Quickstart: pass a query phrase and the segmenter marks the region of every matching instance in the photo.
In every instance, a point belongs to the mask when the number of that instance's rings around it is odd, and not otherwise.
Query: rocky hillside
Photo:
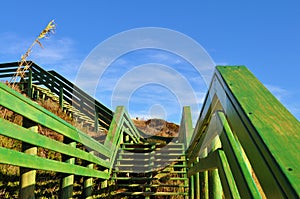
[[[172,123],[166,121],[161,119],[157,119],[141,120],[133,119],[133,121],[137,128],[147,134],[153,136],[172,137],[177,137],[178,135],[179,125]]]

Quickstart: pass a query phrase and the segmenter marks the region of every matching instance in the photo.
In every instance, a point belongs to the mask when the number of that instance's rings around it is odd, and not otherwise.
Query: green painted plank
[[[112,118],[113,112],[102,104],[94,99],[83,91],[78,87],[62,76],[56,72],[54,71],[47,71],[53,76],[60,81],[60,85],[62,83],[65,89],[77,96],[79,96],[79,98],[82,98],[89,102],[89,105],[90,103],[92,107],[96,107],[96,108],[101,111],[99,112],[103,117],[103,119],[106,118],[104,119],[108,118],[109,122]],[[36,69],[38,67],[35,63],[34,65]],[[39,68],[41,69],[40,66]]]
[[[60,180],[60,199],[67,199],[72,198],[73,194],[74,180],[74,175],[72,174],[63,174]],[[75,163],[75,159],[74,157],[64,156],[62,158],[64,162],[68,163],[69,164],[74,165]],[[70,145],[70,146],[75,148],[76,146],[76,142],[67,143]]]
[[[219,158],[218,164],[218,168],[220,179],[222,183],[222,188],[225,195],[225,198],[231,198],[236,199],[241,198],[238,191],[236,184],[226,157],[225,152],[222,150],[217,150],[219,154],[218,156]]]
[[[136,146],[141,145],[145,146],[152,145],[150,146],[154,145],[158,147],[170,146],[174,146],[179,147],[183,149],[184,147],[182,146],[185,146],[181,143],[169,142],[168,144],[162,143],[145,142],[144,142],[142,143],[122,143],[122,145],[132,145]]]
[[[1,78],[13,77],[15,75],[13,74],[1,74],[0,77]]]
[[[3,73],[10,73],[11,74],[11,73],[15,73],[17,71],[18,67],[15,67],[11,69],[2,69],[2,68],[0,68],[0,72],[2,75]],[[13,74],[12,75],[13,75]]]
[[[209,198],[217,199],[221,199],[223,198],[223,194],[222,185],[220,179],[219,172],[218,174],[218,169],[215,169],[208,172],[209,190]],[[213,152],[219,149],[221,149],[221,143],[219,137],[217,137],[212,141],[211,146],[211,148]],[[217,162],[218,166],[219,168],[219,164]],[[211,154],[210,152],[209,154]]]
[[[125,156],[131,156],[140,157],[149,156],[150,154],[148,152],[144,153],[137,153],[125,151],[123,151],[123,150],[119,153],[120,157]],[[183,156],[185,155],[181,153],[183,152],[179,153],[163,153],[160,151],[158,152],[157,153],[156,151],[155,156],[163,156],[167,155],[171,157],[171,156],[180,157],[178,156]]]
[[[131,139],[132,139],[134,143],[139,143],[140,141],[140,137],[136,136],[136,133],[138,132],[132,132],[135,130],[132,128],[128,128],[128,124],[132,122],[130,121],[129,123],[128,120],[124,120],[123,125],[124,129],[123,127],[123,132],[124,132],[128,135],[129,135]]]
[[[261,198],[261,195],[247,166],[246,160],[244,159],[241,147],[240,146],[234,136],[223,112],[218,112],[219,125],[223,127],[223,133],[221,133],[220,137],[222,145],[222,146],[227,157],[229,161],[230,166],[234,172],[233,173],[235,179],[241,195],[241,197]]]
[[[123,164],[116,164],[117,167],[134,167],[132,166],[137,167],[147,167],[152,166],[148,164],[144,164],[134,165],[133,163],[129,164],[121,163]]]
[[[286,195],[285,197],[300,197],[300,156],[298,155],[300,148],[300,143],[295,141],[300,139],[300,123],[255,77],[245,66],[227,67],[217,67],[221,81],[225,81],[222,84],[232,101],[239,104],[241,110],[240,114],[243,121],[247,126],[252,137],[255,141],[257,146],[261,152],[277,181],[283,189]],[[267,187],[267,192],[271,194],[273,187]],[[263,178],[258,175],[261,181]],[[243,139],[241,142],[245,142]]]
[[[72,165],[64,162],[60,162],[27,154],[1,147],[0,148],[0,162],[4,164],[8,164],[17,166],[22,167],[35,169],[40,170],[45,170],[64,173],[72,174],[82,176],[95,177],[104,179],[108,179],[109,177],[109,173],[101,171],[95,170],[80,166],[76,165]]]
[[[178,188],[182,187],[187,188],[188,186],[181,184],[164,184],[160,183],[162,184],[118,184],[118,187],[174,187]]]
[[[208,184],[209,183],[208,180],[208,171],[204,171],[200,173],[199,174],[200,190],[200,199],[208,199],[209,195]],[[205,148],[205,149],[202,153],[201,152],[199,157],[201,158],[206,157],[208,152],[206,151],[209,149]],[[195,179],[195,185],[197,185],[196,181]]]
[[[111,149],[111,155],[109,159],[114,160],[117,154],[119,146],[123,138],[123,132],[127,133],[137,144],[138,140],[132,132],[128,129],[128,125],[133,125],[131,119],[128,122],[128,119],[126,115],[127,114],[125,108],[122,106],[118,106],[116,109],[115,113],[110,126],[105,142],[104,141],[104,146],[112,148]],[[115,161],[111,161],[111,169],[112,167]]]
[[[193,131],[192,120],[191,112],[190,107],[186,106],[182,108],[183,109],[181,121],[179,129],[178,137],[178,141],[181,143],[183,143],[185,148],[187,149],[190,143],[192,136]]]
[[[249,122],[246,117],[243,116],[243,111],[240,110],[240,106],[230,94],[230,90],[226,89],[227,87],[222,83],[222,79],[217,75],[215,75],[213,82],[209,91],[211,96],[215,96],[212,98],[217,101],[216,106],[211,109],[210,113],[213,113],[218,110],[224,110],[229,121],[231,126],[237,135],[238,138],[247,154],[247,156],[250,161],[255,173],[259,179],[260,183],[263,187],[263,189],[266,195],[271,198],[276,197],[276,198],[283,197],[282,189],[278,183],[278,182],[270,169],[270,166],[266,164],[265,156],[262,156],[260,149],[258,147],[261,141],[260,139],[254,141],[252,136],[253,134],[251,129],[248,124]],[[224,86],[222,88],[221,82]],[[207,106],[206,104],[203,106]]]
[[[200,139],[204,139],[203,134],[205,133],[206,129],[209,124],[211,115],[212,115],[214,111],[218,101],[218,98],[212,93],[216,91],[211,86],[207,94],[201,110],[199,118],[194,129],[193,134],[190,145],[187,151],[187,156],[189,157],[198,152],[200,149],[199,145]],[[194,158],[190,163],[194,162],[196,157],[194,157]]]
[[[194,176],[193,174],[194,186],[194,197],[198,199],[199,198],[201,198],[201,185],[200,178],[200,174],[198,171],[197,174],[196,172]],[[196,161],[197,164],[199,159],[199,158],[197,158]],[[202,194],[203,196],[206,194]],[[202,172],[201,174],[203,174]],[[194,167],[194,164],[193,165]]]
[[[214,152],[210,154],[206,157],[204,158],[200,158],[199,162],[194,163],[188,171],[188,177],[190,177],[196,174],[196,173],[205,171],[210,170],[216,169],[218,165],[218,153],[219,152],[215,151]]]
[[[109,162],[101,159],[77,148],[74,148],[61,142],[52,139],[32,131],[24,128],[15,124],[9,122],[1,118],[0,119],[0,134],[9,137],[37,146],[49,149],[63,154],[75,157],[91,162],[95,163],[108,168],[111,164]]]
[[[139,138],[138,133],[135,126],[133,126],[131,119],[129,119],[125,116],[125,112],[123,116],[124,118],[123,124],[126,128],[126,133],[132,138],[135,143],[138,143],[139,141],[138,142]]]
[[[140,181],[138,180],[143,181],[158,180],[161,178],[151,177],[153,178],[149,177],[144,178],[146,177],[117,177],[112,179],[123,180],[135,180]],[[179,177],[171,177],[169,178],[168,176],[167,180],[169,181],[170,180],[186,180],[189,178]]]
[[[134,139],[136,143],[138,143],[141,136],[139,132],[133,123],[127,111],[124,111],[124,116],[126,119],[126,123],[128,128],[130,129],[131,135]]]
[[[93,178],[84,177],[86,178],[84,178],[83,189],[83,197],[86,199],[92,199],[93,197]],[[92,169],[94,168],[94,164],[88,164],[87,167],[88,168]],[[93,152],[89,152],[93,155],[95,153]]]
[[[123,159],[118,158],[118,160],[122,161],[126,161],[124,162],[129,161],[149,161],[150,160],[150,156],[149,158],[121,158]]]
[[[189,195],[190,199],[194,199],[195,194],[195,190],[194,185],[195,187],[194,180],[194,176],[191,176],[189,179]]]
[[[169,196],[184,195],[188,195],[188,193],[184,192],[122,192],[119,194],[125,195],[138,196],[136,195],[151,196]]]
[[[192,151],[194,151],[191,153],[187,155],[189,155],[188,164],[189,164],[193,163],[200,154],[199,153],[203,152],[204,149],[209,146],[217,134],[217,132],[220,132],[221,130],[219,126],[214,124],[216,123],[216,118],[213,113],[213,115],[210,115],[210,118],[209,123],[205,124],[205,128],[199,127],[203,131],[202,133],[198,135],[197,139],[194,141],[193,145],[194,147]],[[198,131],[198,128],[196,128],[195,131]]]
[[[121,128],[121,122],[122,116],[124,109],[123,107],[117,107],[112,120],[104,143],[104,146],[109,147],[113,142],[114,137],[116,137],[115,135],[117,131]]]
[[[110,149],[106,147],[97,141],[92,138],[88,135],[84,133],[79,133],[80,141],[83,145],[87,147],[91,150],[95,151],[107,157],[110,157],[111,153]]]
[[[0,105],[1,105],[32,120],[61,134],[77,142],[79,142],[88,147],[108,157],[110,156],[110,152],[108,148],[107,148],[76,128],[62,119],[50,112],[40,106],[34,102],[15,91],[4,84],[0,82]]]
[[[224,78],[217,71],[214,77],[203,107],[195,129],[193,140],[187,154],[188,157],[195,152],[195,146],[197,145],[200,138],[211,114],[216,110],[224,108],[231,124],[238,135],[238,137],[242,144],[260,182],[266,194],[270,197],[283,197],[298,198],[300,193],[296,193],[295,189],[290,189],[290,182],[282,174],[282,170],[288,170],[291,174],[295,176],[294,180],[300,178],[296,177],[300,172],[294,172],[294,168],[290,167],[279,169],[276,161],[269,151],[265,144],[261,139],[255,128],[249,119],[249,113],[254,114],[251,112],[246,111],[240,107],[240,100],[247,100],[251,101],[254,96],[259,102],[261,93],[256,96],[256,90],[252,91],[251,95],[247,96],[248,84],[255,78],[251,73],[252,77],[248,80],[243,82],[241,77],[235,73],[228,71],[228,76],[230,76],[231,82],[224,83]],[[237,100],[232,90],[233,86],[236,89],[240,89],[240,92],[244,92],[244,96]],[[278,144],[278,146],[284,145],[285,147],[293,145],[300,146],[296,142],[287,145],[284,143]],[[264,114],[264,117],[274,118],[277,114],[270,116]],[[287,156],[293,159],[295,155]],[[298,185],[300,184],[295,182],[293,186]],[[299,161],[294,161],[297,166]],[[277,123],[274,119],[273,125]],[[282,194],[284,189],[286,195]],[[241,70],[242,66],[237,70]],[[228,70],[233,70],[227,67]],[[244,73],[244,70],[239,72]],[[239,67],[232,67],[237,69]],[[238,83],[235,83],[236,79]],[[280,153],[284,153],[284,149],[283,151]]]
[[[20,182],[19,198],[35,198],[35,193],[34,195],[36,180],[36,170],[32,169],[24,168],[20,168]],[[26,143],[22,143],[22,152],[32,155],[37,155],[37,147],[31,145]],[[31,131],[38,132],[38,126],[32,126],[30,127],[29,127]]]
[[[140,142],[139,141],[140,136],[136,128],[129,117],[127,112],[123,106],[118,106],[116,109],[115,113],[110,126],[104,145],[107,146],[113,145],[114,147],[119,141],[119,134],[121,131],[121,129],[127,133],[133,140],[136,143]]]

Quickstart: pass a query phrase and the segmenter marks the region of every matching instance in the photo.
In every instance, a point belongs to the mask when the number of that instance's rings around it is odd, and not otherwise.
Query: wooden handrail
[[[54,93],[65,100],[76,108],[77,108],[93,120],[95,120],[95,116],[97,118],[98,122],[95,122],[97,130],[97,123],[99,122],[104,128],[108,129],[110,123],[113,116],[113,112],[98,101],[93,98],[87,94],[78,87],[54,71],[47,71],[42,68],[33,62],[29,61],[28,62],[32,66],[28,69],[32,71],[32,82],[39,85],[42,85],[48,88]],[[19,62],[8,63],[0,64],[0,78],[8,77],[12,77],[15,73],[17,68],[18,68]],[[29,75],[29,72],[26,72],[27,76]]]
[[[228,186],[228,179],[224,180],[224,177],[230,177],[236,184],[236,188],[232,187],[227,192],[229,199],[236,190],[241,197],[249,197],[258,198],[262,197],[273,198],[299,198],[300,194],[300,161],[299,156],[300,144],[295,142],[300,135],[300,123],[256,78],[245,66],[218,66],[215,72],[198,120],[193,133],[193,138],[186,152],[189,166],[191,179],[196,179],[200,176],[207,176],[207,172],[211,173],[218,169],[223,189]],[[220,141],[220,146],[215,154],[213,150],[209,151],[208,149],[214,149],[212,144],[216,139]],[[207,186],[212,186],[206,178],[202,178],[203,182]],[[195,185],[189,188],[197,194]]]
[[[124,135],[129,135],[133,142],[139,143],[140,136],[138,131],[134,126],[124,107],[117,107],[116,113],[113,120],[117,122],[119,126],[111,125],[107,136],[105,145],[98,142],[89,136],[57,116],[43,108],[33,101],[4,84],[0,82],[0,106],[8,109],[22,116],[33,123],[46,127],[55,132],[64,136],[64,140],[69,140],[67,143],[58,141],[5,120],[0,118],[0,135],[6,136],[16,140],[20,140],[24,144],[30,145],[36,147],[41,147],[61,154],[64,156],[80,159],[94,165],[98,165],[102,169],[98,170],[81,165],[71,164],[67,162],[62,162],[58,160],[53,160],[33,155],[27,154],[21,151],[16,151],[11,149],[0,147],[0,163],[14,165],[23,168],[52,171],[74,175],[106,179],[110,178],[117,152]],[[84,149],[74,147],[78,143],[84,145]],[[85,150],[96,152],[95,155]],[[67,144],[71,142],[76,144],[71,145]],[[107,144],[111,142],[111,145]]]

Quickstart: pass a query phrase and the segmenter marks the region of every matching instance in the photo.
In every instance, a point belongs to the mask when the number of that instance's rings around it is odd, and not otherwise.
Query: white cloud
[[[21,55],[25,53],[27,49],[31,44],[29,40],[30,39],[23,39],[19,36],[14,33],[11,33],[7,32],[5,33],[1,33],[0,36],[0,55],[2,60],[9,59],[19,60],[21,56]],[[31,41],[35,40],[32,38],[30,38]]]
[[[226,66],[231,65],[227,62],[216,62],[216,66]]]
[[[183,60],[173,55],[168,54],[164,52],[159,53],[157,52],[153,53],[152,53],[148,55],[151,60],[152,58],[155,62],[160,63],[168,63],[170,65],[179,64],[183,64],[184,62]]]
[[[284,100],[287,96],[288,98],[289,93],[288,91],[278,86],[266,84],[265,85],[270,92],[280,101]]]
[[[265,84],[265,85],[270,92],[289,110],[299,121],[300,115],[299,101],[296,96],[296,100],[294,99],[294,95],[293,91],[287,90],[281,87],[273,85]]]
[[[75,74],[81,61],[78,55],[75,51],[74,42],[69,38],[59,38],[55,35],[52,35],[48,38],[40,40],[44,48],[42,48],[37,44],[33,47],[29,57],[26,59],[33,61],[42,67],[47,70],[55,70],[65,76],[69,79],[74,79]],[[34,41],[36,39],[33,37],[23,37],[20,35],[10,32],[0,33],[0,58],[1,62],[6,62],[19,61],[22,55],[24,54]]]
[[[109,65],[109,59],[105,57],[96,57],[89,62],[86,62],[85,69],[80,76],[79,85],[91,95],[96,97],[107,106],[113,109],[119,105],[123,105],[128,108],[132,116],[139,115],[149,115],[149,111],[150,105],[157,104],[162,104],[165,108],[169,119],[171,116],[173,121],[180,122],[182,106],[191,106],[194,123],[199,114],[201,105],[207,92],[207,88],[202,77],[200,76],[199,72],[186,62],[180,59],[181,64],[174,66],[179,62],[175,60],[176,56],[168,54],[159,53],[152,51],[145,51],[134,56],[130,55],[129,58],[125,56],[118,59],[107,68],[103,70],[102,67]],[[102,77],[99,77],[99,69],[104,71]],[[164,88],[157,89],[158,84]]]
[[[46,39],[41,41],[43,48],[38,47],[38,44],[32,53],[32,57],[35,59],[43,61],[45,63],[55,63],[59,62],[63,60],[67,57],[69,57],[72,52],[72,49],[73,43],[71,39],[67,38],[56,39],[52,38],[51,38]]]

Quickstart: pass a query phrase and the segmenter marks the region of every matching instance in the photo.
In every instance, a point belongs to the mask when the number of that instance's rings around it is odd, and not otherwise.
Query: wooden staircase
[[[300,123],[255,77],[245,66],[217,66],[197,122],[193,129],[190,107],[184,107],[178,138],[179,143],[168,139],[162,140],[168,144],[156,143],[159,139],[148,138],[136,129],[124,107],[120,106],[113,112],[69,81],[53,71],[46,71],[32,62],[31,68],[26,73],[26,78],[19,82],[21,90],[31,99],[51,100],[59,104],[59,108],[71,114],[73,118],[85,125],[93,127],[97,132],[104,128],[108,132],[103,144],[94,138],[23,95],[0,82],[0,108],[5,112],[9,111],[24,119],[22,125],[14,123],[6,117],[0,118],[0,134],[3,144],[0,148],[0,165],[17,167],[19,181],[11,182],[11,176],[1,185],[0,196],[26,198],[45,197],[43,190],[45,179],[43,175],[43,186],[39,185],[40,171],[45,171],[55,175],[55,180],[49,181],[52,198],[158,198],[300,198],[300,160],[299,151]],[[0,79],[13,77],[19,63],[0,64]],[[37,152],[41,148],[54,153],[59,157],[45,157]],[[51,136],[45,136],[39,127],[63,137],[63,141]],[[6,141],[17,143],[17,146],[4,145]],[[9,183],[20,190],[11,192]],[[80,188],[82,193],[75,193],[75,186]]]
[[[184,145],[182,144],[170,142],[169,144],[153,143],[134,144],[130,143],[123,143],[119,151],[114,168],[113,178],[116,182],[118,195],[129,198],[188,198],[188,181],[186,167],[186,159],[184,153]]]

